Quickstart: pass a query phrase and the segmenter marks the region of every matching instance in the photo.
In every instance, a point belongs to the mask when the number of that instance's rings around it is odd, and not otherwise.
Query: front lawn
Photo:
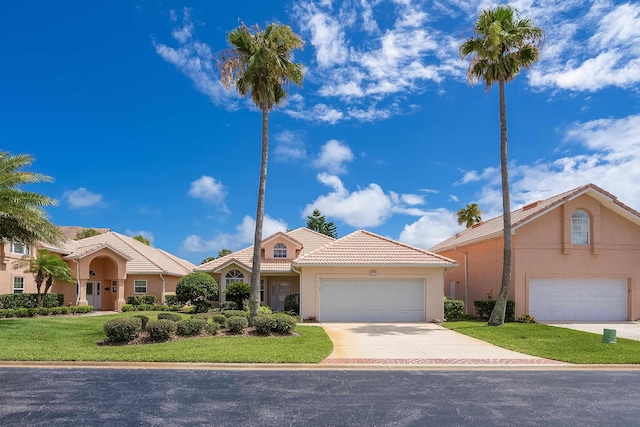
[[[226,336],[191,338],[155,344],[120,346],[99,346],[95,344],[105,339],[103,326],[106,321],[117,317],[132,316],[140,313],[130,312],[121,314],[81,317],[0,319],[0,360],[9,361],[117,361],[140,362],[215,362],[238,363],[318,363],[329,355],[333,346],[322,327],[298,325],[295,330],[300,335],[277,337]],[[159,312],[143,312],[147,316],[154,320]]]
[[[498,327],[489,327],[486,322],[477,322],[463,321],[461,322],[448,322],[443,325],[449,329],[465,334],[507,349],[534,356],[577,364],[640,364],[640,341],[617,338],[617,344],[602,344],[602,335],[595,334],[540,324],[508,323]]]

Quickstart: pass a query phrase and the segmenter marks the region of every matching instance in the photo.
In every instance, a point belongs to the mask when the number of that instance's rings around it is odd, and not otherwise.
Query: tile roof
[[[80,232],[88,229],[92,229],[101,234],[111,231],[109,228],[96,228],[92,227],[72,226],[58,226],[58,227],[65,237],[69,239],[75,239],[76,235]]]
[[[299,257],[293,262],[294,266],[381,266],[404,266],[411,267],[436,266],[453,267],[457,265],[455,261],[445,257],[363,230],[359,230],[337,240],[312,252]]]
[[[606,206],[640,225],[640,213],[621,202],[613,195],[593,184],[587,184],[544,200],[539,201],[528,204],[517,210],[511,212],[511,225],[513,230],[550,211],[568,201],[587,193],[600,201]],[[447,239],[429,249],[434,252],[446,250],[469,243],[485,240],[501,236],[503,232],[503,216],[499,216],[466,229]]]
[[[147,245],[133,238],[110,231],[105,233],[76,241],[72,240],[65,242],[65,247],[69,253],[65,258],[71,259],[84,257],[91,253],[106,247],[122,255],[127,259],[127,274],[165,274],[179,276],[183,276],[193,271],[195,265],[188,261],[179,258],[162,250]]]

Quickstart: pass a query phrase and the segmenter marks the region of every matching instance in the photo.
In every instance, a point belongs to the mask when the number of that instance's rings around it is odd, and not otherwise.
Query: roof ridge
[[[450,259],[429,251],[400,241],[394,240],[390,238],[376,234],[367,230],[357,230],[372,236],[386,241],[390,243],[405,247],[409,249],[415,250],[428,255],[432,255],[444,260],[450,261]]]
[[[122,235],[116,232],[111,231],[107,233],[111,233],[123,243],[130,247],[133,250],[148,261],[155,266],[162,272],[168,272],[163,267],[150,258],[144,253],[136,248],[127,241],[122,238],[126,237],[129,239],[138,241],[137,240],[127,236]],[[155,248],[149,246],[150,249],[155,250]],[[141,245],[145,243],[139,242]]]
[[[298,227],[297,229],[291,230],[286,232],[286,234],[297,231],[306,231],[310,233],[312,233],[325,238],[332,239],[333,241],[340,240],[327,235],[308,228],[309,227]]]

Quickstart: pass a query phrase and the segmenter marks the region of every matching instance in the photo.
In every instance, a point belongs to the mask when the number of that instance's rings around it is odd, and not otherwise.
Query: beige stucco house
[[[77,280],[77,284],[54,284],[51,292],[63,294],[65,298],[65,304],[80,305],[92,305],[97,310],[119,310],[130,295],[155,295],[158,302],[162,302],[165,295],[175,293],[176,284],[181,277],[193,271],[195,265],[159,249],[151,247],[132,238],[115,232],[102,230],[102,234],[76,241],[68,240],[59,246],[40,245],[38,249],[47,249],[50,253],[58,255],[70,265],[72,274]],[[12,267],[23,255],[36,256],[36,247],[30,248],[15,242],[8,242],[0,245],[0,294],[19,292],[36,293],[35,281],[32,274]]]
[[[516,304],[516,315],[527,313],[541,320],[640,320],[640,213],[619,201],[615,196],[594,185],[589,184],[541,201],[532,203],[512,212],[512,271],[510,297]],[[498,217],[466,229],[429,250],[457,261],[461,267],[445,272],[445,293],[451,297],[464,300],[469,313],[473,313],[473,301],[487,299],[488,295],[497,296],[501,282],[503,249],[503,218]]]
[[[300,313],[303,318],[327,322],[334,321],[426,321],[443,318],[443,297],[444,271],[457,265],[453,260],[362,230],[358,231],[336,240],[303,227],[286,233],[278,232],[264,239],[261,245],[261,303],[276,309],[284,309],[284,298],[290,294],[298,294],[300,303]],[[253,246],[198,266],[196,270],[210,273],[220,285],[223,302],[225,286],[236,281],[250,282],[253,250]]]

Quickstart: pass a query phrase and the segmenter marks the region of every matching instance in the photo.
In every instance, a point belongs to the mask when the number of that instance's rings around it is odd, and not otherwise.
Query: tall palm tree
[[[20,261],[14,264],[14,269],[27,267],[24,273],[32,273],[36,282],[37,294],[36,296],[38,308],[42,308],[43,302],[43,295],[46,295],[55,282],[75,283],[71,275],[71,271],[66,262],[59,257],[51,254],[46,250],[39,250],[36,258],[23,257]],[[45,285],[44,292],[42,292],[43,283]]]
[[[50,223],[43,207],[56,205],[56,201],[48,197],[32,192],[23,191],[20,187],[26,184],[45,182],[52,182],[51,178],[45,175],[21,170],[32,163],[32,156],[25,154],[11,155],[0,150],[0,239],[18,241],[26,245],[32,245],[39,241],[55,244],[62,239],[62,234],[56,226]]]
[[[303,47],[303,40],[289,26],[272,23],[263,31],[256,25],[253,32],[244,24],[231,31],[228,36],[228,41],[232,47],[221,54],[218,63],[222,82],[227,89],[234,87],[242,97],[250,94],[252,100],[262,113],[262,152],[256,216],[251,284],[250,309],[250,324],[258,313],[260,302],[260,261],[268,156],[268,117],[271,110],[288,96],[284,86],[291,81],[300,87],[303,77],[302,64],[292,62],[292,50]]]
[[[508,153],[505,89],[505,83],[514,79],[522,68],[528,68],[539,59],[539,49],[544,37],[544,31],[540,28],[536,27],[527,19],[520,19],[516,10],[508,6],[503,5],[489,10],[484,10],[477,19],[473,31],[475,36],[465,40],[460,49],[461,56],[471,58],[468,70],[468,78],[471,84],[483,79],[487,92],[494,82],[499,84],[500,147],[501,179],[503,206],[504,242],[502,283],[495,307],[489,319],[489,325],[496,326],[504,323],[507,297],[510,285],[511,271],[511,224],[508,170]]]
[[[482,212],[476,203],[468,204],[467,203],[466,207],[459,209],[456,214],[459,225],[465,224],[467,229],[475,224],[482,222],[482,217],[481,219]]]

